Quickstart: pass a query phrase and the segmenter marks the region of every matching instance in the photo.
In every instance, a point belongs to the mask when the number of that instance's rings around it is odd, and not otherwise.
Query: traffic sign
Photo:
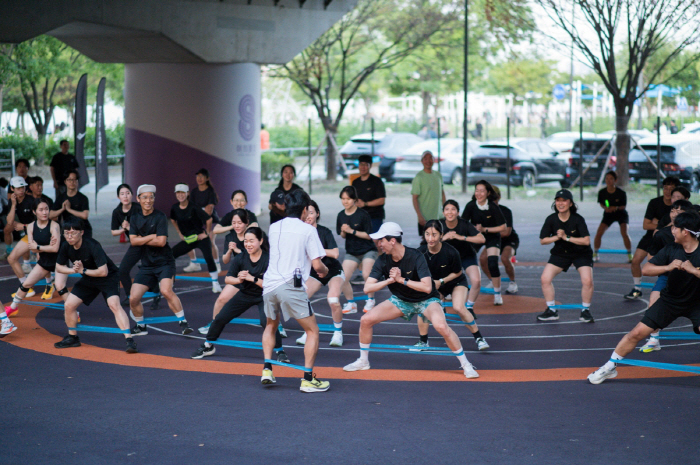
[[[553,95],[555,99],[560,100],[564,99],[566,95],[566,91],[565,87],[561,84],[557,84],[556,86],[555,84],[553,91]]]
[[[679,111],[687,111],[688,109],[688,103],[686,98],[684,97],[680,97],[677,107]]]

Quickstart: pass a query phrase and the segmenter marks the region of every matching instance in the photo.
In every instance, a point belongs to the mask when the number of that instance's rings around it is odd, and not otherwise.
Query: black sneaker
[[[477,318],[474,311],[473,306],[467,306],[466,308],[472,315],[475,320],[477,319]]]
[[[126,338],[126,353],[138,353],[138,350],[135,342],[131,336],[130,338]]]
[[[215,348],[212,344],[209,348],[203,343],[191,357],[193,359],[201,359],[205,357],[213,355],[215,352]]]
[[[183,335],[187,335],[193,332],[193,329],[190,327],[189,326],[187,321],[185,320],[179,322],[179,325],[181,329]]]
[[[642,297],[642,293],[641,289],[633,288],[631,292],[623,297],[626,299],[631,300],[637,300],[641,298]]]
[[[157,311],[159,307],[159,306],[162,296],[161,294],[157,294],[153,299],[150,308],[151,311]]]
[[[131,330],[131,333],[132,337],[139,336],[143,336],[148,335],[148,329],[146,324],[142,325],[137,323]]]
[[[277,361],[283,363],[291,363],[290,359],[284,351],[280,351],[279,353],[278,351]]]
[[[579,319],[580,321],[588,323],[593,323],[594,319],[591,314],[589,309],[585,308],[581,313]]]
[[[81,345],[78,335],[71,335],[69,334],[63,338],[60,342],[54,344],[54,347],[60,349],[67,348],[80,347]]]
[[[537,320],[540,321],[555,321],[559,319],[558,311],[556,310],[552,310],[552,309],[548,307],[545,311],[537,316]]]

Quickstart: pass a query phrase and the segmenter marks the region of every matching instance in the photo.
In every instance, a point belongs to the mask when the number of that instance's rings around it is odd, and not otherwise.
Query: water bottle
[[[296,268],[294,271],[294,287],[297,288],[301,288],[302,286],[302,274],[300,268]]]

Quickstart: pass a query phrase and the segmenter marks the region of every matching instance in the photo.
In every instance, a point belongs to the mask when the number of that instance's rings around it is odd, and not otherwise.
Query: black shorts
[[[466,270],[469,266],[475,266],[478,264],[476,255],[471,255],[473,256],[468,256],[461,259],[462,268]]]
[[[653,329],[664,329],[679,317],[684,317],[689,319],[692,323],[694,330],[700,327],[700,305],[696,305],[692,307],[679,307],[665,302],[660,298],[645,312],[641,322]]]
[[[469,289],[466,277],[462,274],[459,278],[449,282],[439,288],[438,291],[443,297],[445,297],[452,294],[452,293],[456,287],[461,286]]]
[[[115,296],[119,297],[119,281],[117,273],[112,273],[106,277],[100,278],[83,277],[74,285],[70,293],[81,299],[85,305],[90,305],[95,298],[101,293],[106,301],[110,297]]]
[[[652,245],[653,239],[653,235],[647,233],[642,237],[637,246],[637,249],[640,249],[646,252],[650,247]]]
[[[586,266],[593,267],[592,253],[589,255],[580,255],[569,257],[565,257],[558,255],[550,255],[549,264],[552,264],[560,268],[565,272],[567,272],[569,268],[573,263],[576,269]]]
[[[629,216],[627,210],[619,210],[612,213],[604,213],[601,223],[609,227],[615,222],[622,224],[629,224]]]
[[[53,259],[46,259],[44,258],[44,254],[40,254],[37,264],[47,271],[53,272],[55,271],[56,263],[56,257],[54,254]]]
[[[26,231],[24,230],[19,231],[15,230],[13,230],[12,233],[13,241],[20,241],[25,235],[26,237]]]
[[[500,249],[501,247],[501,238],[500,233],[493,233],[495,234],[488,233],[484,233],[485,239],[485,245],[484,243],[485,248],[496,247]]]
[[[517,250],[519,246],[519,239],[512,240],[508,238],[503,238],[501,244],[501,251],[503,251],[507,246],[512,247],[514,251],[513,254],[517,256]]]
[[[153,288],[157,288],[162,279],[174,279],[176,271],[176,267],[174,263],[156,267],[141,267],[134,280],[134,284],[140,284],[146,286],[150,289]]]
[[[336,265],[332,265],[328,267],[328,274],[324,278],[320,278],[317,272],[312,268],[310,273],[310,277],[320,282],[323,286],[327,286],[331,279],[335,277],[343,275],[343,270],[341,266]]]

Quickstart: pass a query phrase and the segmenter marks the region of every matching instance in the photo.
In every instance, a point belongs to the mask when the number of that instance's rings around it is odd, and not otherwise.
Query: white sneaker
[[[588,381],[592,384],[600,384],[607,379],[615,378],[618,374],[615,367],[608,369],[603,366],[596,371],[587,376]]]
[[[9,318],[2,319],[2,323],[0,331],[0,337],[3,337],[15,331],[17,328],[10,320]]]
[[[369,300],[368,298],[364,306],[363,311],[365,313],[369,312],[371,310],[375,307],[375,300],[374,298],[370,298]]]
[[[654,337],[650,337],[645,345],[640,348],[639,351],[645,353],[649,353],[655,351],[657,351],[661,349],[660,345],[660,341],[659,339]]]
[[[493,289],[493,284],[490,280],[485,286],[482,287],[489,289]]]
[[[332,338],[329,345],[333,347],[342,347],[343,343],[343,335],[341,331],[335,331],[333,334]]]
[[[26,294],[25,297],[26,298],[32,297],[36,295],[36,293],[33,287],[29,289]],[[14,298],[16,294],[16,292],[12,294],[11,297]]]
[[[350,314],[357,313],[357,307],[356,303],[352,302],[348,302],[343,306],[342,310],[342,314]]]
[[[202,327],[198,328],[198,331],[200,334],[207,335],[212,322],[210,322],[210,323]]]
[[[222,289],[219,282],[217,281],[213,281],[212,284],[212,292],[215,293],[221,293],[222,291]]]
[[[481,337],[476,340],[477,346],[479,351],[483,351],[489,349],[490,347],[488,343],[486,341],[484,337]]]
[[[451,294],[447,296],[443,299],[447,302],[451,302],[452,300],[452,296]]]
[[[503,305],[503,301],[502,296],[501,294],[494,294],[494,305],[497,306]]]
[[[201,271],[201,265],[198,263],[190,262],[190,264],[183,269],[183,271],[188,273]]]
[[[359,357],[356,361],[350,364],[346,365],[343,369],[344,371],[348,371],[349,372],[366,370],[370,369],[370,365],[368,361],[361,360],[363,359]]]
[[[297,338],[296,340],[296,344],[299,345],[305,345],[307,337],[307,336],[306,332],[304,332],[301,337]]]
[[[479,378],[479,374],[476,372],[475,368],[471,363],[467,363],[467,364],[461,367],[464,371],[464,374],[466,378],[471,379]]]
[[[278,326],[278,330],[282,338],[286,338],[287,336],[287,334],[284,327],[283,328],[282,324],[279,324]]]
[[[23,263],[21,266],[22,269],[25,274],[29,274],[32,270],[32,268],[31,264],[27,263]]]
[[[518,292],[518,284],[512,281],[509,284],[507,290],[506,288],[506,293],[510,294],[514,294]]]

